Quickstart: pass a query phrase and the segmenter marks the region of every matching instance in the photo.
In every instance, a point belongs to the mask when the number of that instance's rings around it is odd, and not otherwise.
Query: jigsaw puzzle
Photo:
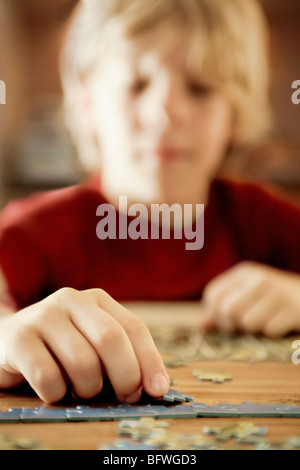
[[[175,401],[170,405],[149,404],[145,405],[133,405],[123,404],[115,406],[105,407],[99,407],[79,406],[72,408],[56,408],[38,407],[34,409],[24,408],[11,409],[8,411],[0,411],[0,423],[35,422],[55,422],[78,421],[106,421],[135,419],[139,419],[145,417],[152,417],[156,419],[171,419],[207,417],[279,417],[300,418],[300,407],[275,404],[256,404],[249,402],[234,405],[234,404],[221,403],[214,406],[208,405],[204,403],[197,403],[190,401],[184,404]]]
[[[153,398],[144,394],[144,400],[148,400],[147,404],[139,403],[134,405],[124,404],[120,404],[115,406],[101,407],[96,407],[81,405],[69,408],[59,408],[37,407],[33,409],[27,408],[17,408],[6,411],[0,411],[0,423],[35,422],[55,422],[78,421],[106,421],[135,419],[139,419],[145,417],[152,417],[156,419],[167,418],[173,419],[186,418],[209,417],[291,417],[296,418],[300,417],[300,407],[293,404],[256,404],[249,402],[245,402],[238,404],[220,403],[214,406],[203,403],[195,403],[191,395],[184,394],[170,388],[167,394],[159,398]]]
[[[183,326],[179,329],[175,324],[173,328],[170,324],[165,327],[160,324],[148,322],[148,326],[153,338],[163,357],[166,367],[180,367],[188,364],[192,362],[207,360],[243,361],[253,363],[265,361],[290,362],[291,358],[291,343],[299,338],[296,336],[281,338],[271,339],[261,335],[242,334],[234,335],[218,332],[204,333],[188,325]]]

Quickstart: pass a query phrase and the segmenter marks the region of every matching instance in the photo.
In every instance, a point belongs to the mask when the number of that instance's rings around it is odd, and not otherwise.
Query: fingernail
[[[151,380],[151,387],[154,393],[158,395],[161,395],[166,394],[169,388],[169,384],[164,374],[160,373],[157,373]]]

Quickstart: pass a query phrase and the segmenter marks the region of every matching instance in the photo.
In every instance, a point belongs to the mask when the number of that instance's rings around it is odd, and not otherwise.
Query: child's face
[[[158,27],[150,33],[145,34],[139,41],[127,42],[116,48],[99,74],[91,80],[90,85],[94,130],[101,149],[101,170],[103,187],[108,198],[114,200],[119,196],[127,196],[130,202],[150,203],[205,203],[209,185],[219,169],[232,136],[232,110],[226,98],[215,89],[211,78],[207,79],[202,75],[191,74],[187,68],[186,63],[188,52],[188,33],[170,23]]]

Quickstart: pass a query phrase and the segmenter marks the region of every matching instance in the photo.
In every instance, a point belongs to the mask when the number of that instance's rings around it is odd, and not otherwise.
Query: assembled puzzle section
[[[257,404],[250,402],[245,402],[238,404],[220,403],[214,406],[203,403],[195,403],[191,395],[184,394],[170,388],[168,393],[157,399],[146,396],[147,404],[139,403],[134,405],[124,404],[120,404],[115,406],[101,407],[96,407],[81,405],[75,407],[65,408],[58,408],[38,407],[33,409],[27,408],[17,408],[6,411],[0,411],[0,423],[14,423],[21,422],[25,423],[34,422],[49,422],[86,421],[107,421],[137,419],[148,417],[155,419],[186,419],[202,417],[287,417],[300,418],[300,407],[293,404]]]
[[[14,423],[21,422],[26,423],[33,422],[48,423],[52,422],[81,421],[109,421],[135,419],[150,417],[154,419],[189,419],[205,417],[275,417],[300,418],[300,406],[293,405],[267,404],[256,404],[249,402],[238,404],[221,403],[213,406],[201,403],[188,402],[184,403],[175,401],[166,405],[160,404],[133,405],[125,404],[107,407],[99,407],[79,406],[71,408],[56,408],[38,407],[34,409],[24,408],[11,409],[8,411],[0,411],[0,423]]]

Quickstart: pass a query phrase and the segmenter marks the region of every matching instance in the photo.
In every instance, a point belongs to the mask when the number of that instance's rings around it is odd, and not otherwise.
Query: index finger
[[[164,395],[169,389],[170,381],[160,354],[157,349],[153,339],[146,325],[135,315],[115,300],[107,293],[100,289],[90,289],[83,292],[95,301],[99,307],[103,309],[107,312],[117,321],[118,321],[125,331],[131,343],[141,369],[143,387],[148,394],[156,397]]]

